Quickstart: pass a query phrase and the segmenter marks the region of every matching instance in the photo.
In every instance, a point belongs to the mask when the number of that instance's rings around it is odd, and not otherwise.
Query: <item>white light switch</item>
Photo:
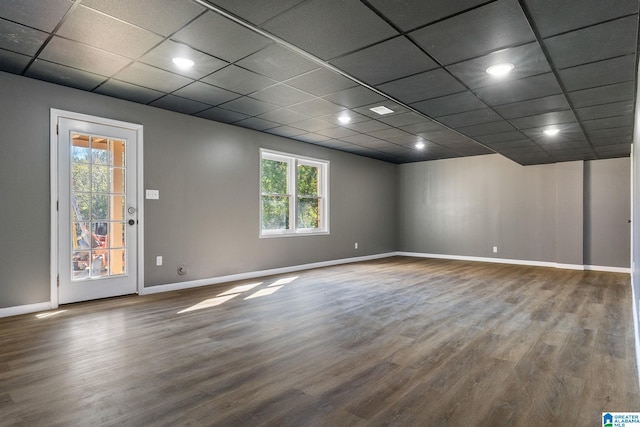
[[[147,189],[146,192],[146,199],[159,199],[159,190],[153,190]]]
[[[163,262],[163,257],[161,256],[157,256],[156,259],[156,265],[158,266],[162,266]]]

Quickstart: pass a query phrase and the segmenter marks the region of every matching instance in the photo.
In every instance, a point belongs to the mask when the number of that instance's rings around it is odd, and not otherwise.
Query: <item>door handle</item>
[[[130,215],[132,215],[136,213],[136,208],[134,207],[129,207],[128,210],[127,210]]]

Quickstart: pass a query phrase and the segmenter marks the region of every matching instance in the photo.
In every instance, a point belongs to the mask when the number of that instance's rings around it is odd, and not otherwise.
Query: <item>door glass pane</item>
[[[70,185],[72,210],[72,281],[104,278],[116,275],[126,275],[126,230],[125,161],[126,141],[90,135],[72,134],[71,165],[71,181]]]

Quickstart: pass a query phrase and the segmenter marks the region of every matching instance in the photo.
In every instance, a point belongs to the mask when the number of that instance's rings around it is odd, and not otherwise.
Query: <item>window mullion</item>
[[[297,220],[297,196],[298,192],[297,183],[297,169],[298,163],[297,159],[291,159],[290,164],[292,166],[289,173],[290,191],[290,217],[291,231],[295,233],[298,229]]]

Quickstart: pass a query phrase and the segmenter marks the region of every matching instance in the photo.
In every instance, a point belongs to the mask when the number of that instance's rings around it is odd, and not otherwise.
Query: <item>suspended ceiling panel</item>
[[[428,0],[136,0],[5,0],[0,3],[0,70],[51,82],[396,163],[480,155],[497,152],[523,165],[629,156],[632,136],[637,74],[638,1],[564,0]],[[489,66],[503,63],[513,64],[513,71],[499,79],[485,72]],[[191,68],[179,68],[171,59],[186,58],[193,60]],[[371,109],[385,106],[390,112],[382,116]],[[551,127],[559,132],[552,137],[544,133]]]

